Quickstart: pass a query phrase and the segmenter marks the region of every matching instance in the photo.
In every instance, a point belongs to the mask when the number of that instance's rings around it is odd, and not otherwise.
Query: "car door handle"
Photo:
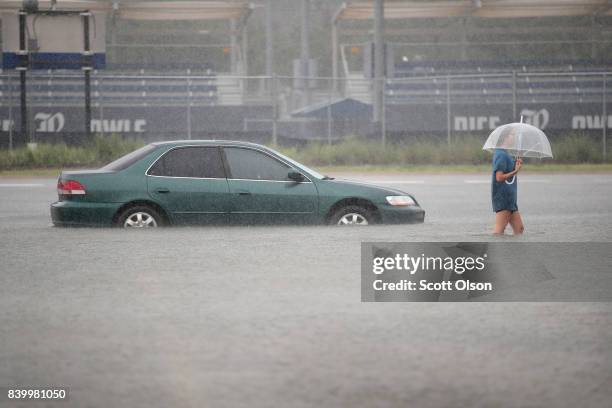
[[[249,191],[245,190],[237,190],[237,194],[244,196],[247,196],[253,194]]]
[[[164,194],[168,193],[171,191],[167,188],[158,188],[155,190],[157,193]]]

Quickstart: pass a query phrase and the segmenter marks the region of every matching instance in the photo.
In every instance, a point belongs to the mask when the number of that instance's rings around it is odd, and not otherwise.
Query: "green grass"
[[[325,174],[350,173],[369,173],[367,174],[386,173],[441,174],[474,173],[487,173],[490,169],[490,165],[476,165],[472,166],[462,165],[446,165],[398,166],[390,166],[378,165],[376,166],[312,166],[318,171]],[[612,163],[603,163],[599,164],[530,164],[523,167],[523,173],[612,173]],[[68,168],[39,168],[35,169],[21,169],[0,171],[0,176],[5,178],[14,177],[57,177],[62,170],[68,170]]]
[[[4,170],[0,171],[0,177],[6,177],[4,178],[15,177],[58,177],[61,171],[68,169],[58,168],[36,168],[32,169],[20,169]]]
[[[429,141],[418,141],[390,144],[384,147],[377,141],[349,138],[337,144],[329,144],[313,142],[300,147],[274,147],[298,161],[326,172],[342,171],[361,172],[465,173],[489,171],[491,154],[482,150],[482,137],[465,137],[456,140],[450,146],[443,142]],[[143,145],[142,141],[124,139],[116,134],[110,137],[96,136],[90,144],[82,146],[68,146],[64,144],[41,144],[35,149],[22,148],[12,151],[0,150],[0,175],[9,176],[56,176],[61,168],[97,168]],[[610,172],[612,168],[612,161],[604,163],[599,142],[585,135],[571,134],[552,143],[555,159],[533,160],[525,160],[525,172]]]
[[[142,146],[144,142],[136,140],[125,140],[117,135],[108,137],[96,136],[91,143],[83,146],[68,146],[64,144],[39,144],[35,149],[21,148],[12,151],[0,150],[0,171],[27,169],[61,168],[70,167],[80,168],[87,167],[98,167]]]
[[[485,173],[490,171],[490,165],[441,165],[403,166],[389,166],[378,165],[374,166],[312,166],[318,171],[325,174],[344,173],[404,173],[427,174],[470,173]],[[523,166],[522,173],[612,173],[612,163],[602,163],[600,164],[527,164]]]
[[[402,167],[439,166],[457,165],[462,166],[487,165],[491,160],[491,153],[482,150],[483,138],[466,136],[455,140],[449,145],[443,142],[429,141],[420,141],[390,144],[384,147],[377,141],[365,140],[350,138],[337,144],[309,143],[302,147],[276,147],[281,151],[299,161],[315,166],[395,166]],[[598,163],[603,162],[600,142],[585,135],[573,133],[552,142],[554,159],[546,159],[541,163],[567,164]],[[532,160],[527,163],[537,163]]]
[[[377,141],[371,141],[356,139],[351,139],[335,144],[311,143],[299,148],[278,147],[279,150],[301,162],[319,166],[347,166],[376,165],[414,166],[433,165],[455,165],[460,164],[469,165],[482,164],[490,160],[490,154],[481,150],[482,142],[477,138],[466,138],[449,146],[445,143],[429,142],[419,142],[391,144],[384,147]]]

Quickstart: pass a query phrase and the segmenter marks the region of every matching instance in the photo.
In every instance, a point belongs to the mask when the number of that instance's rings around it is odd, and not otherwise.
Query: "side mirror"
[[[305,179],[304,175],[298,171],[292,170],[288,172],[288,178],[293,181],[298,182],[304,181]]]

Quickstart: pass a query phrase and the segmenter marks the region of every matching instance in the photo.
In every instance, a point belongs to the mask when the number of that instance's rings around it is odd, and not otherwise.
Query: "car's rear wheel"
[[[146,206],[135,206],[125,209],[117,219],[117,226],[124,228],[153,228],[163,226],[163,218],[157,211],[150,207]]]
[[[330,217],[329,225],[352,226],[363,226],[375,223],[375,218],[372,212],[360,206],[348,206],[340,209]]]

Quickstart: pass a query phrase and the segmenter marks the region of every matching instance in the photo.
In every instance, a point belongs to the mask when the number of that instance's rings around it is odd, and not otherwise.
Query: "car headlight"
[[[416,205],[416,203],[412,197],[408,196],[387,196],[386,199],[389,204],[393,206],[409,206]]]

